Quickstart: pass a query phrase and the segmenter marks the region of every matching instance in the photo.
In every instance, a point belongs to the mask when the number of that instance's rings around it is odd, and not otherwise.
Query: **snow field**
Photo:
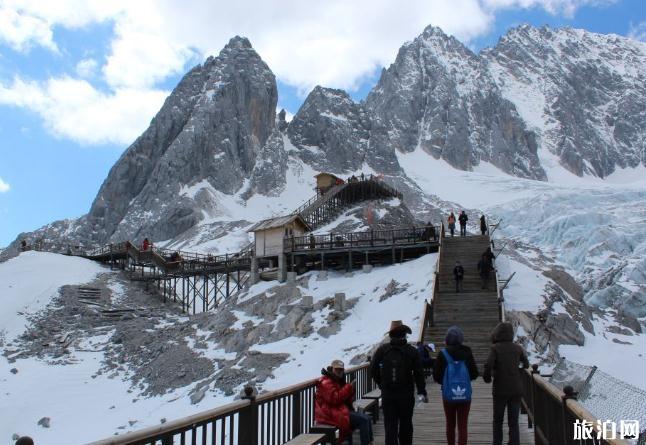
[[[257,345],[254,349],[266,353],[288,353],[293,357],[274,372],[275,379],[266,381],[264,389],[277,389],[301,381],[318,377],[322,368],[328,365],[335,359],[342,359],[348,368],[352,357],[361,353],[369,353],[373,347],[384,339],[391,320],[401,320],[410,327],[413,333],[409,337],[410,342],[416,341],[419,335],[420,321],[424,300],[430,300],[433,288],[433,275],[437,254],[430,254],[413,261],[389,267],[375,268],[369,275],[356,270],[353,277],[346,277],[342,274],[330,273],[327,281],[317,281],[315,272],[309,272],[309,289],[299,288],[304,295],[312,295],[314,302],[334,296],[335,293],[344,292],[347,300],[358,299],[350,314],[342,323],[341,330],[327,339],[315,333],[306,338],[293,337],[269,344]],[[380,297],[393,279],[397,282],[399,288],[406,287],[403,291],[379,303]],[[326,325],[325,319],[330,310],[324,309],[314,315],[314,329]],[[256,295],[263,288],[262,283],[257,290],[255,286],[250,290]]]
[[[110,271],[94,262],[80,258],[42,252],[27,251],[12,259],[0,264],[0,333],[0,339],[4,338],[8,342],[21,334],[27,325],[28,321],[26,316],[44,309],[58,293],[58,288],[64,285],[84,284],[93,280],[98,274]]]
[[[77,348],[70,347],[70,356],[74,358],[72,365],[52,364],[36,358],[20,359],[11,364],[5,357],[0,357],[0,443],[13,445],[12,434],[29,435],[39,443],[68,445],[85,443],[119,433],[159,424],[162,418],[174,419],[230,402],[232,398],[211,390],[199,404],[191,405],[189,395],[192,384],[157,397],[139,398],[139,388],[130,388],[130,381],[121,374],[114,378],[105,373],[97,374],[105,358],[102,349],[112,333],[103,333],[84,340]],[[431,254],[410,262],[390,267],[376,268],[368,275],[358,271],[351,277],[331,272],[327,281],[317,281],[315,272],[309,274],[309,289],[300,288],[304,295],[312,295],[315,302],[345,291],[347,299],[359,299],[341,325],[341,330],[327,339],[315,333],[307,338],[291,338],[253,348],[262,352],[281,352],[290,354],[291,358],[274,372],[275,378],[266,381],[261,389],[271,390],[320,376],[320,369],[339,357],[350,366],[350,359],[358,354],[368,352],[383,339],[391,319],[401,319],[413,329],[411,340],[415,340],[419,333],[419,317],[423,308],[423,301],[432,295],[432,275],[437,255]],[[51,272],[38,281],[40,286],[12,287],[13,300],[22,298],[34,289],[42,294],[52,288],[51,296],[28,305],[15,306],[29,316],[46,307],[60,285],[73,283],[82,284],[106,269],[89,261],[52,254],[29,252],[9,262],[0,264],[0,282],[7,281],[19,268],[27,273],[45,265]],[[207,349],[192,348],[209,359],[235,359],[236,353],[227,353],[213,341]],[[231,327],[239,330],[244,322],[262,323],[260,319],[235,309],[234,314],[239,320]],[[381,302],[379,298],[393,279],[402,291]],[[327,308],[314,314],[314,330],[326,325],[326,317],[331,309]],[[259,282],[250,289],[250,298],[278,284],[274,282]],[[115,283],[111,285],[116,301],[125,298],[122,287]],[[50,429],[36,424],[43,417],[51,417]],[[203,341],[211,333],[198,330],[196,337]],[[12,331],[23,332],[26,321]],[[196,339],[186,338],[190,347]],[[10,318],[4,310],[3,322]],[[74,438],[70,442],[70,431],[75,431]],[[3,308],[7,306],[7,300],[2,300]],[[16,368],[18,373],[12,374],[11,368]],[[74,273],[70,266],[78,267]]]

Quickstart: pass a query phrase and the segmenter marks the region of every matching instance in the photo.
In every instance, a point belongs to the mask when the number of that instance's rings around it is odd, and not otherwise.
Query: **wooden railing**
[[[313,208],[315,203],[321,203],[325,202],[332,196],[333,196],[345,188],[349,183],[344,183],[342,184],[338,184],[333,186],[323,194],[318,194],[314,196],[300,206],[292,213],[295,214],[301,214],[305,218],[308,211]]]
[[[436,242],[439,237],[440,226],[424,226],[422,227],[415,227],[395,229],[344,233],[333,233],[322,235],[309,235],[297,237],[288,237],[284,238],[284,252],[301,251],[319,249],[342,249],[350,247],[371,247],[399,245],[408,245],[432,242]],[[435,233],[431,233],[430,227],[433,227]]]
[[[534,427],[535,445],[594,445],[600,444],[619,445],[628,445],[627,440],[598,438],[598,419],[577,402],[576,396],[571,387],[564,387],[565,393],[539,375],[537,364],[532,366],[532,370],[523,370],[522,375],[523,388],[522,405],[528,416],[530,426]],[[575,424],[577,422],[587,421],[593,428],[593,439],[575,439]]]
[[[89,445],[172,445],[176,444],[191,445],[217,444],[222,445],[280,445],[300,434],[309,432],[314,422],[314,397],[317,378],[282,389],[255,396],[251,387],[246,387],[242,400],[214,409],[156,426],[93,442]],[[346,382],[356,381],[355,398],[359,398],[376,387],[369,374],[369,364],[364,364],[346,371]]]
[[[154,247],[144,250],[136,246],[128,240],[123,242],[108,244],[81,254],[89,258],[95,258],[108,257],[112,255],[129,255],[136,261],[151,262],[163,268],[180,269],[186,273],[203,271],[222,266],[227,267],[237,267],[250,265],[254,250],[254,243],[250,243],[237,253],[220,255],[207,254]]]

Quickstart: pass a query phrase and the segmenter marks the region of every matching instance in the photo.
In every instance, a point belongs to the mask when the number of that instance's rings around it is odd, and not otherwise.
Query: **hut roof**
[[[286,225],[296,220],[298,220],[309,232],[311,228],[307,223],[300,215],[299,213],[270,218],[261,221],[255,224],[246,231],[251,232],[281,227]]]
[[[315,175],[314,177],[317,178],[320,176],[330,176],[336,179],[343,179],[331,173],[322,172]]]

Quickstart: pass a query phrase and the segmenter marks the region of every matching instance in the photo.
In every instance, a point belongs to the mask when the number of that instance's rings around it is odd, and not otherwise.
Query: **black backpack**
[[[412,368],[411,359],[401,347],[395,346],[389,346],[384,352],[380,365],[381,389],[401,389],[410,384],[412,380],[411,375]]]

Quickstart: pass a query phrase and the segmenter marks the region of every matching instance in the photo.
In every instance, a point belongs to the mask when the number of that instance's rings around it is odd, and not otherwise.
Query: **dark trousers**
[[[455,223],[451,224],[449,224],[449,228],[451,236],[454,236],[455,228]]]
[[[413,427],[412,418],[415,400],[414,397],[409,396],[389,397],[382,397],[382,405],[384,417],[385,441],[385,445],[411,445],[412,441]]]
[[[457,278],[455,279],[456,287],[456,293],[459,292],[463,291],[463,278]]]
[[[460,224],[460,235],[462,236],[466,236],[466,224]]]
[[[458,438],[458,445],[466,445],[468,436],[468,418],[471,402],[461,403],[450,403],[443,400],[446,423],[446,436],[448,445],[455,445],[455,435],[456,424],[457,422]]]
[[[509,445],[519,445],[519,417],[521,398],[520,396],[494,396],[493,401],[494,407],[493,430],[493,445],[502,445],[503,437],[503,432],[502,427],[504,416],[505,408],[507,409],[507,413],[509,430]]]
[[[350,425],[352,430],[359,429],[361,445],[369,445],[369,443],[373,441],[372,422],[369,416],[364,413],[360,412],[350,412]]]
[[[481,278],[482,284],[481,288],[484,289],[488,289],[490,278],[490,272],[481,272]]]

